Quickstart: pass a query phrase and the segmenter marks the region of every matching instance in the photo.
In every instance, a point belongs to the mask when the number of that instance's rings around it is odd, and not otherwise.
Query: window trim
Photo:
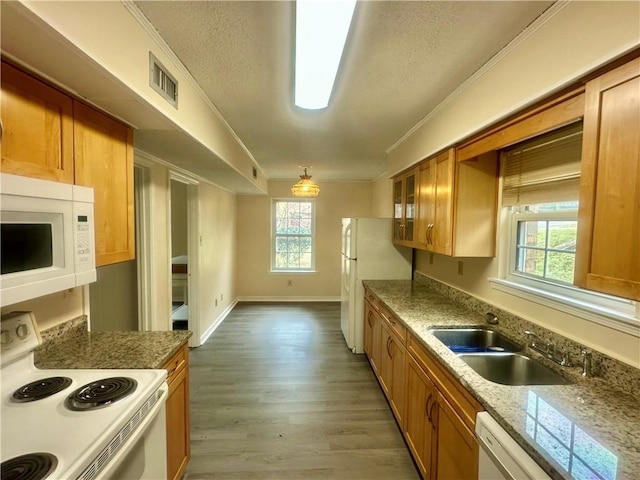
[[[307,198],[303,199],[291,198],[272,198],[270,223],[271,227],[270,238],[270,264],[269,273],[274,274],[296,274],[307,275],[317,273],[316,264],[316,206],[315,199]],[[311,203],[312,212],[311,217],[311,268],[276,268],[275,263],[276,251],[275,253],[276,243],[276,206],[278,202],[299,203]],[[308,235],[301,235],[306,237]]]
[[[535,219],[539,215],[526,212],[515,212],[513,207],[503,207],[501,235],[505,242],[499,262],[499,278],[492,277],[488,278],[492,288],[584,319],[640,338],[640,302],[617,298],[567,285],[557,284],[546,280],[517,273],[515,269],[517,233],[517,220]],[[545,212],[545,219],[565,219],[577,218],[577,211],[560,211],[558,212]]]

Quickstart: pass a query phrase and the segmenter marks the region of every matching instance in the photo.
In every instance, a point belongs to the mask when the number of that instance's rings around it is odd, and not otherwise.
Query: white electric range
[[[43,370],[35,368],[33,361],[33,351],[41,342],[33,315],[27,312],[15,312],[2,317],[1,330],[1,444],[1,479],[40,480],[146,479],[155,480],[166,478],[166,431],[165,408],[167,393],[166,370]]]

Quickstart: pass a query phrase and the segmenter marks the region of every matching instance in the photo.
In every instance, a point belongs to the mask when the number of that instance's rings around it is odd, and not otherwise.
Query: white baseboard
[[[238,297],[237,301],[240,302],[341,302],[341,297],[325,296],[312,296],[308,297],[298,296],[247,296],[245,297]]]
[[[200,345],[204,344],[217,328],[225,319],[237,304],[238,300],[236,300],[231,303],[213,323],[203,334],[200,338]]]

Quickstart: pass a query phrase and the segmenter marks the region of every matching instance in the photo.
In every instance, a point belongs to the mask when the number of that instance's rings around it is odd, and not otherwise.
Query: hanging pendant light
[[[307,174],[307,168],[311,167],[303,166],[304,174],[300,176],[300,180],[292,186],[291,191],[294,197],[317,197],[319,193],[319,186],[311,181],[311,176]]]

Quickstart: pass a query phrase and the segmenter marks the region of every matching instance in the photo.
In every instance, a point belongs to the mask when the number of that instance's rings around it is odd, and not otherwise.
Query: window
[[[491,280],[495,288],[632,334],[639,335],[638,320],[640,307],[632,301],[585,290],[573,286],[576,246],[578,202],[582,128],[581,124],[576,124],[517,145],[502,153],[502,203],[503,209],[501,233],[502,252],[501,278]]]
[[[512,251],[515,257],[512,262],[514,274],[519,274],[532,278],[561,284],[572,285],[574,277],[575,255],[577,228],[577,213],[578,201],[530,205],[519,207],[514,207],[511,222],[512,234],[515,241]]]
[[[272,254],[271,267],[272,271],[303,272],[311,272],[315,270],[314,234],[315,230],[315,205],[313,200],[296,201],[290,200],[274,200],[272,214]]]

